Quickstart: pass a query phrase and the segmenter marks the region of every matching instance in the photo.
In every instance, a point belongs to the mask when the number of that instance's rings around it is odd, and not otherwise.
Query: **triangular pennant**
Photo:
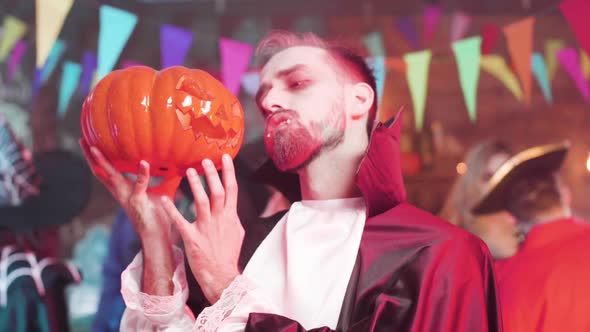
[[[85,51],[83,55],[82,66],[82,71],[80,83],[79,93],[82,97],[86,96],[89,92],[92,82],[94,74],[97,64],[97,59],[94,53],[89,51]]]
[[[100,79],[110,72],[114,67],[137,22],[137,15],[117,8],[106,5],[100,6],[99,29],[97,79]]]
[[[417,50],[420,47],[415,27],[411,17],[401,17],[395,21],[395,26],[398,31],[403,35],[405,39],[413,50]]]
[[[2,38],[0,41],[0,62],[4,62],[10,53],[10,52],[18,40],[20,40],[25,34],[27,30],[27,25],[21,20],[13,16],[7,15],[4,19],[3,25],[3,29]]]
[[[561,2],[560,9],[567,20],[576,38],[582,49],[586,50],[586,53],[590,54],[590,24],[587,22],[590,17],[590,1],[586,0],[568,0]]]
[[[64,54],[66,46],[62,40],[58,39],[54,43],[52,48],[46,59],[45,63],[42,68],[41,82],[44,83],[48,80],[58,63],[60,58]]]
[[[368,51],[371,56],[385,56],[386,52],[384,46],[383,38],[381,32],[377,31],[374,31],[367,34],[363,39],[364,44]]]
[[[460,11],[458,11],[453,14],[451,25],[451,29],[450,38],[452,43],[462,38],[466,35],[468,30],[471,23],[471,17],[465,13]]]
[[[233,30],[231,35],[231,39],[253,45],[256,45],[261,38],[269,31],[272,29],[272,19],[269,17],[243,17],[236,26]]]
[[[476,120],[477,88],[479,79],[481,52],[481,37],[472,37],[455,42],[452,46],[457,62],[460,81],[470,120],[474,123]]]
[[[580,50],[580,57],[581,67],[583,75],[586,80],[590,80],[590,58],[588,54],[583,50]]]
[[[58,103],[58,117],[63,118],[67,109],[67,107],[78,85],[82,71],[82,68],[80,64],[69,61],[65,61],[63,67]]]
[[[498,40],[500,35],[500,28],[494,24],[490,23],[486,23],[482,28],[482,54],[489,54],[493,51]]]
[[[516,22],[504,27],[504,32],[506,36],[511,58],[515,67],[515,70],[519,77],[522,85],[524,95],[524,102],[529,105],[531,100],[532,77],[531,73],[532,69],[531,63],[533,46],[533,35],[534,17],[530,17],[517,22]]]
[[[590,89],[589,84],[584,78],[581,70],[579,58],[578,53],[574,48],[565,48],[557,52],[557,57],[563,67],[573,80],[587,103],[590,104]]]
[[[548,39],[545,44],[545,56],[546,64],[548,75],[550,80],[553,80],[559,67],[558,62],[556,55],[559,50],[565,47],[565,42],[562,40],[552,39]]]
[[[428,75],[431,56],[431,50],[426,50],[418,52],[408,53],[403,56],[407,66],[406,77],[412,98],[415,117],[415,125],[418,130],[422,130],[423,124],[424,114],[428,83]]]
[[[42,79],[41,81],[42,74],[42,70],[40,69],[35,69],[33,78],[32,83],[32,96],[34,100],[36,97],[42,84]]]
[[[547,102],[551,104],[553,103],[553,99],[552,94],[550,83],[543,56],[541,53],[535,52],[532,57],[532,67],[533,73],[538,83],[542,90],[544,96]]]
[[[252,96],[256,95],[257,92],[260,84],[260,73],[258,72],[246,72],[242,77],[242,79],[241,84],[243,88],[248,95]]]
[[[221,59],[221,70],[222,82],[230,92],[237,96],[239,92],[242,75],[248,68],[253,52],[253,47],[249,44],[226,38],[220,38],[219,44]]]
[[[72,6],[74,0],[61,0],[57,1],[53,0],[36,0],[36,68],[42,68],[58,36],[66,18]]]
[[[121,63],[121,69],[125,69],[134,66],[145,66],[144,64],[137,61],[131,60],[126,60]]]
[[[184,64],[184,61],[192,43],[193,37],[193,31],[170,25],[163,24],[161,27],[160,34],[161,60],[162,68],[173,66],[180,66]]]
[[[381,104],[385,82],[386,75],[385,56],[375,56],[368,59],[367,62],[370,68],[372,69],[374,77],[375,77],[377,93],[377,105]]]
[[[515,75],[510,69],[503,58],[501,56],[494,54],[488,55],[482,55],[480,62],[481,68],[495,77],[499,80],[510,90],[517,100],[522,101],[523,96],[521,88]]]
[[[442,11],[440,5],[427,5],[424,11],[423,22],[423,38],[425,43],[430,43],[434,37],[441,15]]]
[[[8,68],[7,69],[7,80],[10,82],[12,79],[17,67],[26,51],[27,47],[27,42],[22,40],[17,42],[13,48],[10,56],[7,63]]]

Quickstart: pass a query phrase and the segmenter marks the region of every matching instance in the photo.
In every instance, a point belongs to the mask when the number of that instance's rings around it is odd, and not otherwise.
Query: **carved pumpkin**
[[[85,100],[81,116],[81,133],[89,145],[97,147],[120,172],[135,174],[140,160],[145,160],[150,163],[150,175],[172,180],[174,191],[188,168],[193,167],[202,172],[201,161],[206,158],[211,159],[219,170],[221,163],[221,156],[226,152],[234,158],[242,144],[244,133],[244,117],[242,108],[237,98],[224,87],[220,82],[204,71],[176,66],[157,71],[145,66],[137,66],[112,72],[103,78]]]

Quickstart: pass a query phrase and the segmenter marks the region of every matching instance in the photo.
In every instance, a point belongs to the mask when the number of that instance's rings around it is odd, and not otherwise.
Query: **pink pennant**
[[[27,48],[27,42],[22,40],[17,42],[13,49],[7,64],[8,65],[7,72],[7,80],[8,82],[12,81],[13,76],[18,64],[19,64]]]
[[[254,48],[249,44],[234,40],[225,38],[220,38],[219,44],[221,59],[221,75],[223,84],[236,96],[239,92],[243,73],[248,69]]]
[[[424,42],[427,43],[431,42],[433,38],[441,16],[441,9],[439,5],[427,5],[424,11],[423,26],[423,34]]]
[[[134,66],[143,66],[145,65],[141,63],[133,60],[125,60],[121,65],[121,69],[123,69]]]
[[[466,34],[468,30],[471,23],[471,17],[464,12],[458,11],[453,15],[451,29],[451,36],[450,34],[451,43],[463,38]]]
[[[483,26],[481,31],[482,35],[482,54],[490,54],[494,49],[500,35],[500,29],[496,24],[488,23]]]
[[[573,48],[563,48],[557,52],[557,56],[562,66],[574,81],[577,87],[583,96],[586,102],[590,105],[590,88],[588,84],[585,80],[583,74],[580,64],[579,56],[577,50]]]
[[[588,24],[588,20],[590,17],[590,1],[586,0],[566,0],[560,4],[560,8],[563,14],[566,18],[580,46],[585,50],[587,54],[590,54],[590,24]]]

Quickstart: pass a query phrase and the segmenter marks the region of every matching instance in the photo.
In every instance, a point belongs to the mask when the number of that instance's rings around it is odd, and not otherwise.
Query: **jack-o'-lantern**
[[[88,145],[97,147],[117,170],[126,174],[136,174],[140,160],[146,160],[150,165],[150,174],[163,179],[175,189],[188,168],[193,167],[200,173],[202,160],[207,158],[212,160],[219,170],[222,155],[227,153],[234,158],[242,144],[244,135],[244,117],[242,107],[238,99],[217,80],[204,71],[177,66],[158,71],[144,66],[136,66],[111,72],[103,78],[85,100],[81,116],[81,126],[82,134]],[[157,192],[159,185],[149,189]],[[171,188],[159,188],[167,191]]]

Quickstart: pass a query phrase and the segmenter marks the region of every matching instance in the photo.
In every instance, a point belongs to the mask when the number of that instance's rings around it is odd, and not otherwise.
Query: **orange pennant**
[[[531,100],[532,76],[532,68],[531,64],[533,44],[533,35],[534,17],[530,17],[511,24],[503,28],[506,37],[509,50],[516,72],[520,79],[524,94],[524,102],[529,105]]]

